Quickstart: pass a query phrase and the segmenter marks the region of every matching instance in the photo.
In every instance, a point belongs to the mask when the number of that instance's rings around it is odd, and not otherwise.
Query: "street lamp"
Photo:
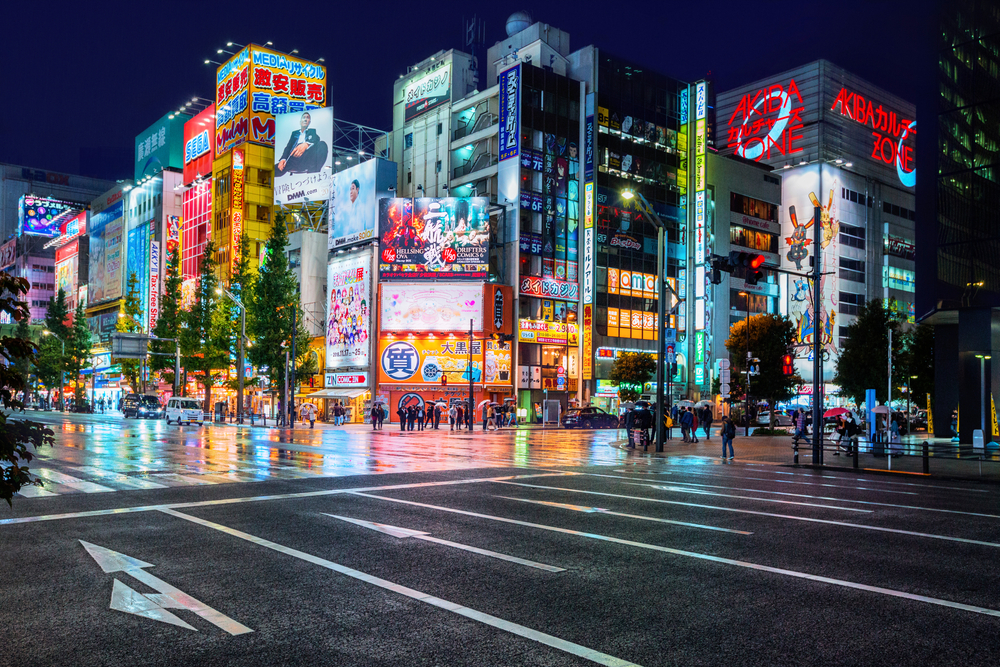
[[[43,330],[43,335],[51,336],[60,341],[62,349],[60,363],[61,373],[60,396],[60,411],[65,411],[65,399],[64,395],[65,385],[65,342],[63,339],[53,332],[48,330]]]
[[[657,339],[657,357],[658,361],[656,373],[656,435],[655,452],[663,452],[665,435],[664,430],[664,418],[666,411],[664,396],[666,356],[666,297],[667,293],[665,277],[665,240],[666,226],[643,195],[631,189],[624,189],[620,196],[627,202],[635,199],[638,208],[650,218],[657,228],[657,290],[658,312]]]
[[[975,355],[980,361],[981,380],[980,385],[981,421],[981,429],[983,436],[983,442],[986,443],[985,414],[985,361],[991,359],[991,355]]]
[[[916,375],[910,375],[907,384],[907,400],[906,423],[907,432],[909,433],[911,426],[911,404],[912,384],[912,380],[919,377]]]
[[[217,288],[216,293],[220,295],[224,294],[232,300],[240,310],[240,324],[241,328],[240,341],[237,363],[238,389],[237,402],[237,422],[243,424],[244,398],[244,351],[246,342],[245,325],[245,321],[246,309],[244,303],[225,288]]]

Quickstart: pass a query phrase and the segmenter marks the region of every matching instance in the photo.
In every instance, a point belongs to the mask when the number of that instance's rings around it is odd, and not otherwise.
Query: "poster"
[[[469,384],[470,341],[466,338],[440,337],[413,339],[400,339],[386,335],[379,340],[379,384],[422,385],[441,386],[441,377],[446,375],[448,386]],[[480,383],[484,379],[484,340],[471,340],[472,364],[472,383]]]
[[[381,287],[380,308],[380,327],[383,332],[468,332],[471,319],[473,331],[483,331],[483,319],[482,284],[460,285],[446,285],[442,284],[426,285],[386,284]]]
[[[380,200],[379,216],[381,251],[379,267],[381,280],[435,280],[439,279],[462,280],[486,280],[489,274],[488,258],[490,230],[488,197],[468,198],[423,198],[413,199],[397,198]]]
[[[362,252],[336,257],[327,266],[327,285],[328,293],[326,335],[326,368],[333,369],[360,366],[368,366],[371,330],[371,252]]]
[[[279,114],[275,116],[276,143],[274,153],[274,204],[279,205],[289,205],[304,202],[326,201],[329,197],[332,178],[332,154],[334,119],[332,106],[290,113]]]
[[[125,202],[123,199],[91,216],[90,229],[89,286],[89,304],[94,305],[121,298],[123,291],[123,243]]]
[[[389,188],[396,183],[396,163],[377,158],[373,158],[333,175],[330,190],[328,249],[341,248],[373,240],[377,232],[378,208],[379,197],[389,197]]]

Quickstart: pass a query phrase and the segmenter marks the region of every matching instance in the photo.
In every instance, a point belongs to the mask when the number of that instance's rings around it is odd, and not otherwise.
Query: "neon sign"
[[[911,145],[904,145],[905,139],[916,136],[916,121],[898,118],[896,112],[884,110],[881,103],[876,108],[871,100],[866,100],[859,94],[842,87],[831,107],[831,112],[839,110],[841,114],[862,125],[869,126],[873,129],[873,147],[870,158],[888,165],[894,165],[900,181],[904,186],[913,187],[916,181],[916,171],[914,149]]]
[[[231,275],[235,275],[240,259],[240,246],[243,230],[244,184],[244,151],[236,148],[232,153],[232,180],[231,203],[231,233],[230,237]]]
[[[786,155],[802,152],[804,148],[796,145],[796,141],[804,139],[803,129],[804,125],[800,115],[804,107],[803,98],[795,82],[792,78],[786,88],[779,83],[762,88],[752,95],[748,93],[743,96],[728,121],[728,147],[734,148],[737,155],[755,161],[772,158],[772,153]]]

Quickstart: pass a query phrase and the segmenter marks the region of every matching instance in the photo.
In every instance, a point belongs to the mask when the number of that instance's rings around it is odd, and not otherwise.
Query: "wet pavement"
[[[47,483],[0,510],[0,619],[6,631],[0,665],[179,665],[805,665],[993,665],[1000,650],[1000,584],[992,564],[1000,553],[1000,485],[792,467],[786,440],[737,438],[735,463],[715,458],[718,439],[669,446],[666,455],[625,450],[620,431],[522,430],[498,433],[435,431],[403,433],[360,426],[283,430],[214,425],[181,427],[109,416],[41,416],[57,427],[57,441],[32,467]]]

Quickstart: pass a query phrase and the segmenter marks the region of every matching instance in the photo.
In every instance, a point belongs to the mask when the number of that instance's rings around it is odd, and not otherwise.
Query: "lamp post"
[[[51,336],[60,341],[62,349],[60,363],[61,372],[60,395],[60,411],[65,411],[65,399],[64,395],[65,385],[65,342],[63,339],[53,332],[48,330],[43,330],[43,335]]]
[[[746,304],[746,354],[746,373],[745,396],[745,436],[749,438],[750,414],[749,408],[750,366],[750,361],[751,357],[750,348],[750,297],[748,292],[741,291],[737,294],[745,298]]]
[[[987,436],[985,426],[986,419],[985,414],[985,361],[991,359],[991,355],[976,355],[976,358],[980,360],[980,380],[981,378],[980,387],[981,421],[981,429],[983,436],[983,441],[985,444]]]
[[[655,431],[656,435],[655,452],[663,452],[665,436],[664,425],[666,408],[664,399],[666,355],[666,296],[667,292],[665,277],[665,225],[642,194],[636,191],[626,189],[621,192],[621,197],[627,201],[635,199],[639,209],[648,216],[657,228],[657,290],[658,312],[657,335],[657,356],[658,362],[656,372],[656,422]]]
[[[245,328],[245,324],[246,308],[242,301],[235,296],[225,288],[220,288],[215,291],[219,294],[224,294],[233,301],[240,310],[240,325],[241,329],[240,340],[237,362],[238,389],[237,402],[237,423],[243,424],[244,400],[244,382],[245,374],[244,365],[245,343],[246,339]]]
[[[909,433],[911,426],[911,402],[912,384],[912,380],[917,378],[917,375],[910,375],[907,384],[907,399],[906,422],[907,433]]]

